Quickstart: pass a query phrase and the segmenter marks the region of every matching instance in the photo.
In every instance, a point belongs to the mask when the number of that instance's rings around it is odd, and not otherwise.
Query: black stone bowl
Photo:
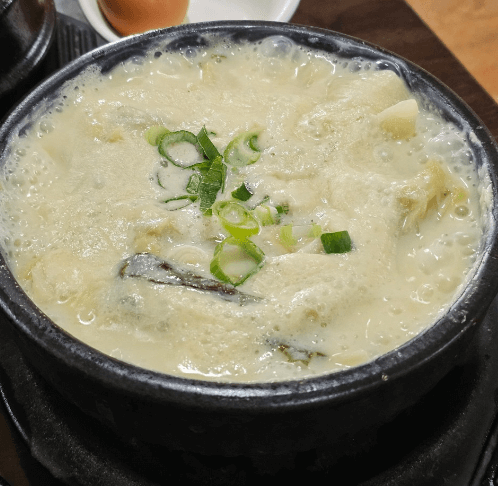
[[[363,41],[325,30],[281,23],[233,21],[186,25],[140,35],[107,45],[83,56],[55,74],[32,92],[11,114],[0,129],[0,148],[7,153],[9,137],[30,124],[30,115],[42,100],[55,100],[62,84],[93,64],[105,72],[123,61],[165,44],[171,49],[194,48],[208,44],[210,35],[222,36],[235,42],[256,41],[271,36],[286,36],[296,43],[343,57],[370,61],[381,69],[394,70],[427,103],[433,105],[446,118],[468,133],[474,161],[489,178],[492,188],[492,199],[481,255],[475,265],[474,274],[463,292],[443,317],[430,328],[401,347],[369,363],[347,370],[304,380],[258,384],[233,384],[208,382],[170,376],[136,367],[106,356],[70,336],[42,313],[25,294],[14,279],[5,261],[0,261],[0,302],[5,321],[10,325],[20,348],[34,368],[59,392],[89,415],[97,418],[131,443],[144,442],[207,455],[262,457],[270,454],[283,455],[329,446],[333,460],[357,447],[382,424],[389,422],[401,411],[413,405],[453,368],[463,360],[468,347],[498,289],[498,251],[496,238],[498,151],[493,138],[469,107],[449,89],[423,70],[406,60]]]
[[[0,0],[0,117],[19,100],[26,90],[34,87],[40,71],[42,62],[48,51],[55,35],[56,13],[53,0]]]

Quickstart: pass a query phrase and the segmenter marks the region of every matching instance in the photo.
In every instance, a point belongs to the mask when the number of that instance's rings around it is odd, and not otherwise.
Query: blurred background
[[[495,101],[498,101],[498,0],[405,0],[420,17],[438,36],[484,88],[488,91]]]

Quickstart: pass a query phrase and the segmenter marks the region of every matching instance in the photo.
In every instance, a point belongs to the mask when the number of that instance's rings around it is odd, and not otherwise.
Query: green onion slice
[[[257,141],[260,131],[252,131],[240,134],[229,143],[224,152],[225,163],[237,167],[253,164],[259,159],[261,152],[257,143]]]
[[[324,233],[320,236],[324,249],[327,254],[334,253],[346,253],[352,250],[352,244],[350,236],[348,231],[339,231],[341,232],[328,233]]]
[[[239,203],[230,201],[219,201],[212,206],[213,212],[219,219],[223,227],[234,237],[239,239],[243,239],[259,233],[259,223],[251,213]]]
[[[154,146],[158,146],[165,134],[170,133],[168,129],[162,126],[152,126],[144,134],[145,138],[149,144]]]
[[[197,136],[198,142],[207,158],[210,160],[213,160],[221,155],[215,146],[210,139],[207,131],[204,125]]]
[[[283,226],[280,231],[280,241],[285,248],[291,251],[295,248],[298,243],[305,244],[319,237],[322,233],[321,226],[314,223],[303,225],[296,225],[290,224]]]
[[[224,185],[224,180],[226,176],[226,169],[222,161],[222,157],[220,156],[214,159],[208,171],[203,175],[198,187],[198,192],[200,200],[200,208],[202,212],[206,214],[216,200],[217,194]]]
[[[279,224],[281,217],[276,208],[266,205],[262,204],[253,209],[253,211],[257,219],[258,219],[262,226],[267,226]]]
[[[170,170],[172,169],[160,165],[156,173],[156,180],[159,186],[166,190],[170,192],[169,197],[171,197],[178,194],[177,188],[172,186],[176,185],[171,183]]]
[[[249,137],[248,141],[248,145],[250,149],[257,152],[261,152],[261,150],[260,146],[258,142],[258,137],[260,132],[254,131],[252,136]]]
[[[188,206],[194,202],[198,199],[198,195],[183,195],[177,197],[171,198],[162,202],[166,205],[166,210],[173,211],[178,210]]]
[[[280,241],[284,247],[288,249],[292,249],[298,242],[297,238],[293,235],[293,226],[294,225],[291,224],[283,226],[282,227],[280,231]]]
[[[286,214],[290,213],[289,212],[289,205],[287,204],[284,204],[276,206],[276,209],[279,215]]]
[[[198,194],[200,182],[201,182],[202,178],[201,174],[197,172],[195,172],[195,173],[191,175],[187,184],[186,188],[186,192],[190,194]]]
[[[241,201],[246,201],[251,198],[253,194],[249,189],[245,182],[240,187],[231,192],[232,197]]]
[[[214,253],[214,257],[210,265],[211,272],[215,277],[224,282],[237,286],[243,283],[250,277],[259,271],[263,265],[265,256],[262,250],[251,241],[247,239],[240,240],[234,237],[228,237],[216,246]]]
[[[311,228],[309,228],[306,232],[305,236],[309,237],[310,238],[316,238],[320,237],[322,233],[322,229],[321,226],[315,223],[312,223]]]
[[[156,174],[156,181],[159,186],[164,189],[166,189],[162,182],[161,181],[161,175],[159,171]]]
[[[222,172],[222,181],[221,192],[223,193],[225,192],[225,188],[227,176],[227,166],[223,163],[221,164]]]
[[[183,130],[173,132],[169,132],[163,135],[159,143],[158,148],[159,153],[170,162],[175,165],[182,168],[190,168],[200,162],[202,156],[200,154],[197,142],[197,138],[193,133]]]
[[[197,170],[202,174],[206,174],[210,168],[212,164],[212,161],[206,160],[205,161],[191,165],[186,168],[193,170]]]

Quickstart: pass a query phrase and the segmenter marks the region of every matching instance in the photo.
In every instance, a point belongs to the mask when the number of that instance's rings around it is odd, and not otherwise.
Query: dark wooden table
[[[293,23],[314,26],[329,29],[360,38],[383,47],[396,53],[419,65],[441,80],[466,101],[492,133],[498,139],[498,106],[435,35],[403,0],[302,0],[291,22]],[[0,474],[13,486],[24,486],[28,484],[18,460],[18,456],[9,431],[6,418],[0,414]]]

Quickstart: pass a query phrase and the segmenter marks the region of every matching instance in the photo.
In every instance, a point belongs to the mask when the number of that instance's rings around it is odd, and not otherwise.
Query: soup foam
[[[395,73],[368,61],[342,59],[300,47],[279,36],[254,44],[232,46],[224,43],[206,49],[175,52],[155,49],[147,57],[131,59],[105,74],[90,70],[66,85],[57,103],[42,109],[28,130],[11,140],[0,181],[3,250],[18,281],[39,308],[73,336],[114,357],[142,367],[191,378],[225,381],[258,382],[297,379],[358,366],[398,347],[432,325],[449,307],[466,283],[480,251],[489,190],[480,181],[468,140],[469,136],[431,110]],[[241,305],[205,291],[120,276],[125,260],[139,253],[151,254],[209,279],[214,248],[229,235],[216,217],[202,214],[197,202],[171,212],[163,201],[182,195],[191,172],[168,163],[143,135],[156,125],[197,133],[204,125],[220,153],[240,132],[258,132],[259,160],[252,165],[228,169],[225,190],[217,199],[232,200],[231,192],[243,183],[253,192],[245,207],[261,202],[273,207],[288,208],[274,224],[265,225],[251,239],[266,255],[261,269],[236,289],[260,300]],[[319,237],[307,230],[319,227],[322,232],[348,231],[353,245],[351,252],[327,255]],[[282,227],[290,227],[298,234],[290,246],[282,237]]]

